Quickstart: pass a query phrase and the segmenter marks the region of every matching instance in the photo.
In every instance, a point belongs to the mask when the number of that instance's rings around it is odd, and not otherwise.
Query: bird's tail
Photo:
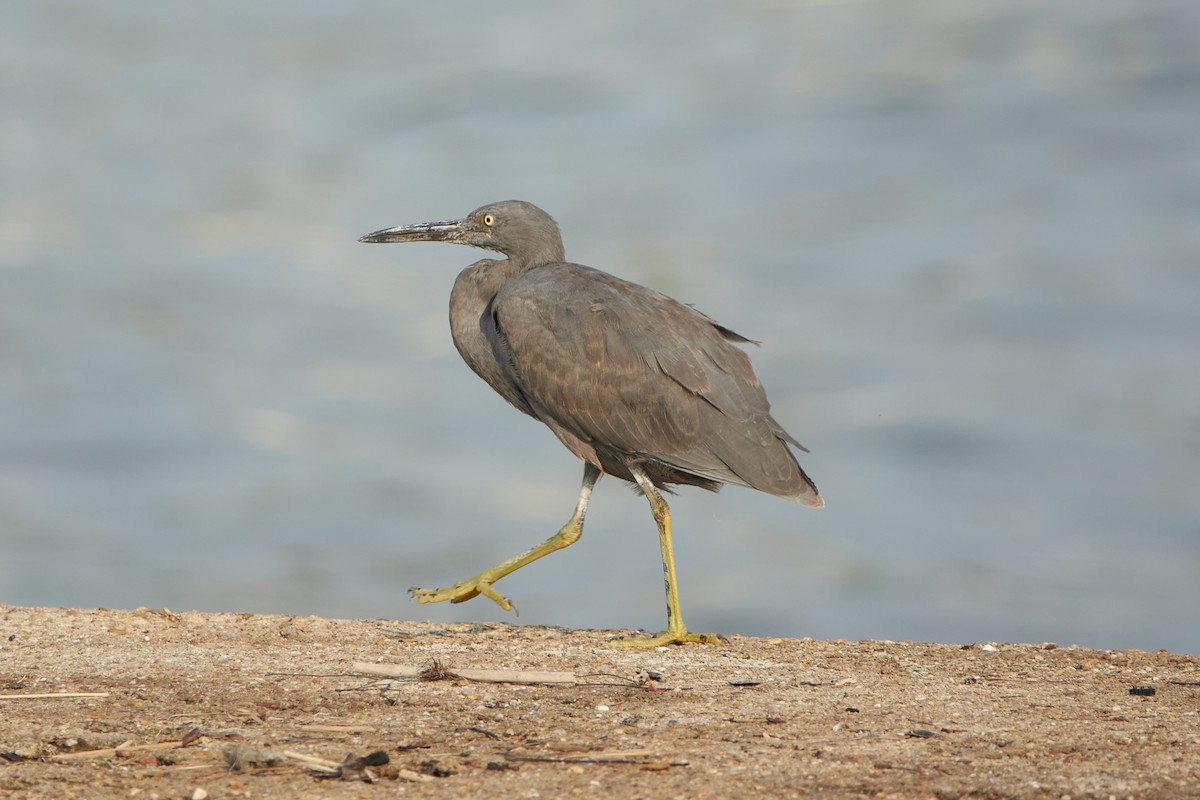
[[[799,465],[797,464],[800,480],[800,487],[798,492],[784,496],[788,499],[810,508],[822,508],[825,504],[824,498],[820,494],[816,486]]]

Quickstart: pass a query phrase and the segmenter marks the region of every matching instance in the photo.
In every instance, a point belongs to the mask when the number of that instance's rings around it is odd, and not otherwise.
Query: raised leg
[[[628,648],[650,648],[671,644],[695,643],[714,644],[722,642],[724,638],[717,634],[689,632],[682,621],[673,552],[670,511],[666,502],[640,466],[629,463],[629,468],[647,499],[658,527],[666,593],[668,626],[666,631],[658,636],[626,638],[609,642],[612,646]]]
[[[420,603],[442,602],[448,600],[453,603],[460,603],[471,599],[481,594],[491,599],[506,611],[514,608],[513,602],[492,588],[495,582],[526,565],[577,541],[581,536],[588,503],[594,486],[602,473],[590,463],[586,463],[578,501],[574,515],[556,534],[544,542],[520,555],[507,560],[470,578],[448,587],[433,589],[410,588],[409,592]]]

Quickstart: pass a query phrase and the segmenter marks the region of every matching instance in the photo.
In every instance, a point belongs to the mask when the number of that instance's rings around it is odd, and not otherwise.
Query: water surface
[[[457,620],[514,619],[483,600],[457,606],[412,606],[403,590],[457,580],[546,538],[571,514],[581,468],[545,429],[513,412],[457,359],[444,320],[452,277],[479,254],[451,246],[364,247],[355,238],[385,225],[455,217],[494,199],[528,198],[559,218],[570,257],[670,293],[764,344],[752,353],[780,421],[813,451],[802,460],[829,501],[820,513],[734,487],[717,496],[685,489],[673,503],[684,611],[693,628],[752,634],[957,641],[1020,640],[1198,651],[1200,592],[1200,103],[1200,9],[1195,4],[914,2],[501,4],[286,3],[120,4],[45,0],[9,4],[0,46],[0,600],[17,604],[225,610]],[[643,501],[612,479],[600,483],[582,542],[503,581],[526,623],[661,629],[664,623],[656,535]]]

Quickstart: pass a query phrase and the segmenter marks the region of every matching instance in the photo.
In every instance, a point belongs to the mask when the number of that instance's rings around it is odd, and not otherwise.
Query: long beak
[[[360,237],[358,241],[366,243],[422,242],[450,242],[465,243],[464,238],[471,230],[466,219],[443,222],[436,222],[399,226],[380,230]]]

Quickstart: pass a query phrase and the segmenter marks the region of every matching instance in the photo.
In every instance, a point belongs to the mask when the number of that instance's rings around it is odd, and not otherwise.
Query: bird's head
[[[404,225],[377,231],[361,237],[358,241],[370,243],[409,242],[448,242],[468,245],[502,253],[521,266],[526,267],[564,261],[564,252],[560,234],[556,223],[547,213],[532,204],[522,201],[510,200],[487,205],[477,209],[460,220]]]

